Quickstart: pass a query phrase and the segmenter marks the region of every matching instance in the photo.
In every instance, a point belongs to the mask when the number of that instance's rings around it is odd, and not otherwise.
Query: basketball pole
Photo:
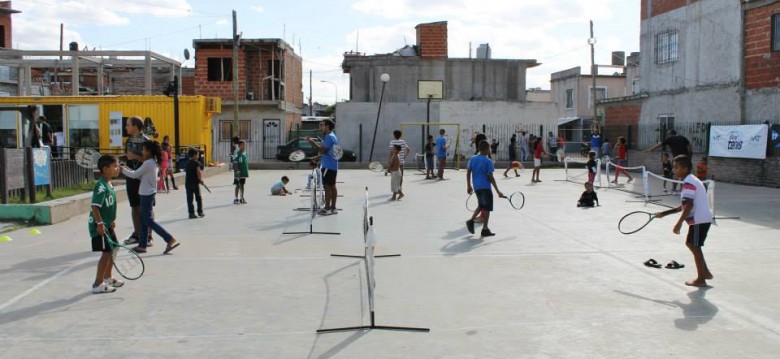
[[[388,74],[384,73],[379,77],[382,82],[382,88],[380,98],[374,130],[373,134],[371,150],[370,151],[369,162],[372,162],[376,136],[378,127],[378,122],[380,117],[383,99],[386,84],[390,78]]]

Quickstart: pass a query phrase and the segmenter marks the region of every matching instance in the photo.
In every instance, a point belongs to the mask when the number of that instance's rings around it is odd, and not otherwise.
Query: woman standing
[[[508,151],[509,151],[509,159],[510,163],[516,161],[517,157],[517,152],[516,154],[517,146],[517,135],[513,133],[510,139]]]
[[[154,221],[153,214],[153,208],[155,204],[156,186],[158,175],[158,163],[161,159],[161,146],[155,141],[148,141],[143,143],[142,148],[142,164],[137,170],[133,170],[123,165],[122,172],[126,177],[139,179],[141,183],[139,188],[141,220],[141,231],[137,246],[132,249],[138,253],[146,253],[147,242],[149,230],[152,230],[163,238],[167,244],[164,254],[167,254],[181,244],[161,226]]]

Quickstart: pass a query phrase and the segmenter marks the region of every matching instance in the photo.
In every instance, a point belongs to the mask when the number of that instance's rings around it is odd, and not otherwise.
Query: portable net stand
[[[582,184],[588,181],[588,175],[587,162],[577,161],[573,160],[567,157],[564,160],[565,180],[554,180],[557,181],[562,181]],[[597,170],[595,179],[594,180],[594,186],[598,188],[603,188],[602,180],[601,161],[600,159],[596,159]],[[570,167],[570,163],[576,163],[586,166],[582,169],[578,166],[575,168]]]
[[[312,187],[312,194],[310,197],[310,207],[298,208],[294,210],[299,210],[310,211],[309,226],[309,231],[305,232],[282,232],[286,235],[297,234],[315,234],[336,235],[340,235],[340,232],[317,232],[313,231],[313,221],[320,207],[319,203],[324,192],[321,185],[321,173],[315,169],[313,172],[315,173],[314,178],[314,183]],[[325,202],[323,198],[321,202]]]
[[[330,256],[356,258],[362,258],[365,265],[370,317],[370,325],[334,328],[320,329],[315,332],[319,333],[327,333],[345,331],[370,330],[390,330],[401,331],[430,332],[429,328],[406,327],[394,326],[386,326],[376,325],[375,316],[375,304],[374,295],[375,289],[374,258],[400,256],[399,254],[379,256],[374,256],[374,249],[376,240],[373,230],[373,219],[368,213],[368,189],[367,187],[363,207],[363,228],[365,253],[361,256],[332,254]]]
[[[646,197],[650,198],[657,197],[662,199],[651,202],[655,204],[667,207],[676,207],[680,202],[680,194],[668,194],[663,191],[672,188],[671,184],[676,184],[679,190],[682,190],[683,181],[666,178],[651,172],[646,171],[647,179],[645,186],[646,190]],[[716,182],[712,180],[704,180],[703,183],[707,192],[708,205],[710,210],[713,215],[713,223],[717,225],[717,220],[722,219],[740,219],[740,217],[720,217],[716,216],[716,205],[715,198]]]
[[[647,203],[660,201],[649,196],[647,187],[648,179],[646,166],[624,167],[610,161],[605,164],[605,175],[607,182],[607,189],[613,189],[633,194],[637,198],[643,198],[642,200],[628,201],[626,202],[642,202]],[[631,183],[631,187],[619,186],[611,182],[616,179],[619,171],[626,172],[629,170],[640,170],[642,175],[632,176],[634,178]],[[614,172],[610,172],[610,168],[614,168]],[[637,186],[639,190],[634,190]],[[613,173],[614,177],[610,175]]]

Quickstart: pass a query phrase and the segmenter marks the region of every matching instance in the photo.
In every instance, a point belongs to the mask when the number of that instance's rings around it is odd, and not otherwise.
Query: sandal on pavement
[[[672,261],[668,263],[665,267],[665,268],[670,269],[680,269],[685,267],[685,265],[680,264],[677,262],[673,260]]]
[[[171,252],[174,249],[180,245],[181,244],[177,241],[172,245],[169,244],[166,248],[163,254],[167,254]]]
[[[643,263],[646,266],[655,268],[659,268],[663,267],[654,260],[652,258]]]

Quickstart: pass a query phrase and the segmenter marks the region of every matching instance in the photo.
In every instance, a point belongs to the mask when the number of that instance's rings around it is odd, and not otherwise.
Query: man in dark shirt
[[[690,141],[686,137],[677,134],[675,130],[668,130],[667,133],[667,138],[663,142],[659,143],[648,149],[644,152],[650,152],[660,147],[664,146],[668,146],[672,154],[672,159],[679,155],[685,155],[689,157],[692,155],[692,147]]]
[[[188,152],[189,161],[187,162],[186,171],[185,184],[186,194],[189,216],[190,219],[192,219],[204,216],[202,199],[199,186],[202,182],[200,163],[198,161],[199,152],[192,147]],[[197,215],[196,215],[193,203],[193,198],[197,204]]]
[[[142,165],[142,147],[144,142],[149,141],[149,138],[143,133],[144,127],[143,120],[139,117],[135,116],[127,119],[126,125],[125,129],[128,135],[126,146],[127,167],[133,170],[137,170]],[[134,230],[130,237],[125,240],[125,244],[133,244],[138,243],[138,237],[140,233],[141,222],[140,213],[140,197],[139,193],[140,183],[140,179],[126,178],[126,186],[128,199],[131,209],[132,219]],[[147,246],[151,246],[151,242],[147,242]]]

